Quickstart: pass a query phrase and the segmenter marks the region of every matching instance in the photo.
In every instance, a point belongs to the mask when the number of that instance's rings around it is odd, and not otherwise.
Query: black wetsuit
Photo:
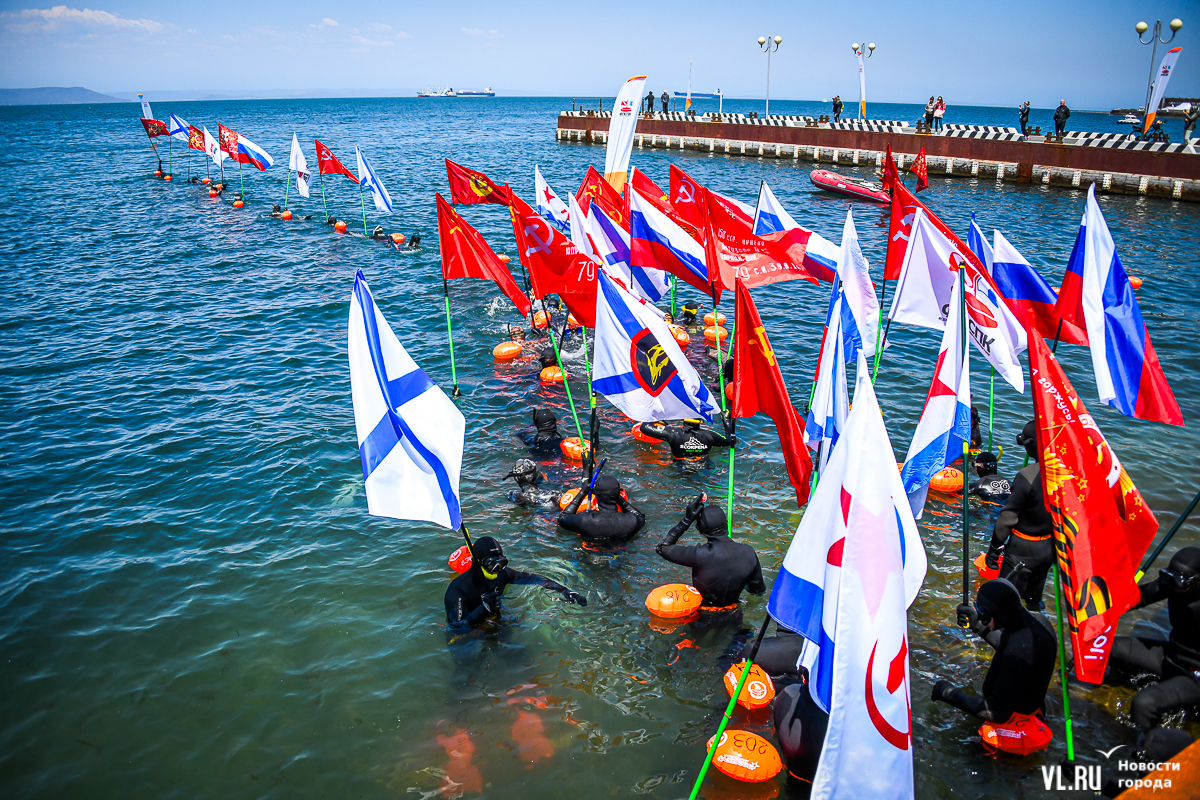
[[[981,595],[990,585],[1005,584],[1012,597],[1012,606],[995,617],[995,630],[990,630],[975,617],[971,617],[971,630],[996,649],[982,686],[982,696],[972,694],[940,680],[934,685],[933,697],[981,719],[998,723],[1007,723],[1013,713],[1032,714],[1043,711],[1047,689],[1054,672],[1057,654],[1057,641],[1050,623],[1042,614],[1032,612],[1022,607],[1013,587],[1001,580],[987,582],[980,590]]]
[[[1109,670],[1116,670],[1131,676],[1148,673],[1162,680],[1141,690],[1132,699],[1130,715],[1134,722],[1143,729],[1154,728],[1162,714],[1181,708],[1200,706],[1200,585],[1188,592],[1175,592],[1160,574],[1158,578],[1139,585],[1141,599],[1136,609],[1166,600],[1171,628],[1168,640],[1146,637],[1116,636],[1109,658]],[[1200,572],[1200,550],[1184,547],[1172,560],[1170,568],[1177,572],[1179,558],[1195,550],[1196,570]],[[1112,672],[1106,672],[1106,683],[1112,676]]]
[[[669,444],[674,458],[698,458],[706,456],[712,447],[733,447],[736,442],[736,438],[724,436],[716,432],[686,425],[664,425],[660,423],[642,423],[641,432],[649,437],[661,440]]]
[[[544,409],[538,409],[533,412],[533,420],[537,430],[522,435],[522,440],[529,449],[532,455],[539,458],[549,458],[560,454],[563,438],[557,430],[557,419],[553,413]]]
[[[645,516],[631,503],[620,496],[620,482],[609,476],[602,476],[597,479],[594,491],[598,510],[578,512],[578,508],[587,496],[587,491],[580,491],[558,518],[558,525],[568,531],[576,533],[585,539],[619,541],[629,539],[645,526]]]
[[[820,709],[810,695],[806,673],[802,682],[789,685],[778,694],[774,702],[774,719],[777,738],[780,744],[784,760],[790,777],[810,786],[818,765],[828,724],[828,715]]]
[[[969,488],[969,493],[984,500],[1000,503],[1006,502],[1011,494],[1011,484],[1008,480],[993,474],[979,479],[970,483]]]
[[[1051,517],[1044,504],[1039,465],[1035,462],[1020,470],[1011,485],[1011,494],[998,516],[986,558],[987,564],[994,569],[1001,551],[1004,556],[999,576],[1012,582],[1029,608],[1040,609],[1046,579],[1054,558]]]
[[[557,582],[536,574],[519,571],[505,566],[496,573],[496,578],[488,579],[484,574],[480,563],[487,560],[487,555],[500,552],[499,545],[490,537],[482,537],[474,542],[472,565],[469,569],[451,582],[445,594],[444,603],[449,624],[456,627],[476,627],[490,617],[498,616],[501,609],[501,598],[507,585],[537,585],[562,594],[567,601],[586,606],[586,599]]]
[[[763,595],[766,590],[758,557],[751,546],[733,541],[728,537],[725,514],[718,506],[708,505],[694,517],[690,512],[670,530],[656,548],[659,555],[671,562],[692,568],[691,585],[702,594],[702,607],[719,608],[738,603],[743,588],[756,595]],[[675,544],[694,521],[698,521],[697,528],[707,541],[703,544],[687,546]]]

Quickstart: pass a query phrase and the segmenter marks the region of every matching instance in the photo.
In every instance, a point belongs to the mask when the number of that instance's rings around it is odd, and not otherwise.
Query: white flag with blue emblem
[[[377,210],[388,213],[392,213],[392,203],[389,194],[361,151],[358,147],[356,147],[357,167],[360,189],[370,189]]]
[[[189,142],[189,125],[186,121],[174,114],[170,114],[168,124],[168,132],[171,137],[185,142]]]
[[[711,394],[678,346],[662,318],[662,312],[636,299],[600,269],[597,274],[596,329],[596,351],[592,384],[595,391],[604,396],[627,416],[640,422],[701,418],[711,421],[715,407]]]
[[[348,352],[354,413],[369,512],[376,516],[429,521],[456,530],[463,524],[459,502],[459,483],[464,441],[465,418],[449,398],[411,359],[377,306],[361,271],[357,272],[351,299],[348,332]]]

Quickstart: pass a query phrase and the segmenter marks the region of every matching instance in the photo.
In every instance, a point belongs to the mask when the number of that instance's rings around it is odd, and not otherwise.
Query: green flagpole
[[[581,326],[581,330],[583,341],[583,350],[587,377],[588,395],[590,407],[594,410],[597,406],[592,388],[592,374],[588,352],[588,344],[586,332],[587,330],[586,326]]]
[[[362,207],[363,221],[364,237],[367,237],[367,225],[365,213],[365,201],[362,189],[361,182],[360,185],[360,203]]]
[[[969,525],[969,494],[967,484],[967,468],[970,443],[970,432],[963,442],[963,455],[962,520],[963,524],[962,535],[963,604],[970,604],[969,570],[970,566]],[[961,343],[961,351],[964,364],[969,357],[967,338],[965,287],[965,266],[960,270],[960,326],[962,330]]]
[[[715,347],[717,354],[721,408],[723,417],[723,424],[727,429],[728,434],[735,424],[731,414],[727,417],[729,425],[725,425],[726,406],[725,383],[723,372],[722,349],[719,333],[721,327],[718,323],[717,312],[717,296],[714,284],[712,290],[715,338]],[[735,462],[735,448],[730,446],[729,451],[728,486],[727,497],[727,534],[732,538],[733,501]]]
[[[988,451],[991,452],[993,442],[994,408],[995,368],[993,365],[990,372],[989,410]],[[966,470],[966,466],[964,461],[964,474]]]
[[[672,275],[671,296],[671,311],[673,319],[677,315],[678,311],[677,304],[677,288],[678,280],[677,276]]]
[[[244,187],[242,173],[242,162],[239,161],[239,196],[244,197]]]
[[[743,686],[750,672],[771,618],[767,615],[747,656],[744,668],[723,715],[717,731],[713,738],[713,746],[709,748],[695,783],[688,800],[696,800],[701,786],[709,768],[715,751],[728,724],[731,720],[732,714]]]
[[[547,330],[551,340],[557,363],[563,376],[563,382],[572,416],[581,444],[585,441],[582,435],[582,430],[574,403],[569,384],[568,376],[562,361],[559,347],[554,335],[554,326],[549,306],[542,297],[543,307],[547,315]]]
[[[1200,493],[1198,493],[1185,510],[1177,519],[1167,534],[1149,557],[1145,561],[1135,576],[1135,581],[1140,581],[1153,562],[1155,561],[1167,544],[1200,502]]]
[[[290,169],[285,180],[285,197],[284,210],[287,210],[287,206],[288,200],[292,173]]]
[[[1057,552],[1053,567],[1054,571],[1055,594],[1058,634],[1059,662],[1060,681],[1063,696],[1067,761],[1074,761],[1073,736],[1072,723],[1070,714],[1068,676],[1066,663],[1065,640],[1060,583],[1059,558]],[[1057,531],[1056,532],[1056,551],[1058,550]]]
[[[173,176],[173,136],[168,136],[169,140],[169,158],[168,175]]]
[[[460,397],[461,393],[457,381],[452,329],[448,288],[448,282],[443,275],[445,308],[447,325],[448,338],[451,361],[453,392],[452,397]]]

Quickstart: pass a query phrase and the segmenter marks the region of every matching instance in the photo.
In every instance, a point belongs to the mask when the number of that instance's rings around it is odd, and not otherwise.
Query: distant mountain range
[[[81,87],[42,87],[40,88],[14,89],[0,89],[0,105],[34,105],[57,104],[103,103],[121,103],[130,101],[106,95]]]

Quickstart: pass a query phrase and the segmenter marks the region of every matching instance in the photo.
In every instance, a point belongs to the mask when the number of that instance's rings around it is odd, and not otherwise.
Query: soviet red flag
[[[884,191],[890,192],[894,184],[899,181],[897,166],[893,158],[890,143],[887,146],[884,166],[882,172],[882,187]]]
[[[189,149],[205,151],[204,135],[202,130],[190,125],[188,126],[188,145]]]
[[[445,161],[452,202],[456,204],[475,204],[492,203],[505,205],[509,203],[509,188],[496,185],[486,174],[462,166],[447,158]]]
[[[985,276],[989,285],[996,288],[990,274],[974,252],[935,214],[897,179],[892,188],[892,199],[884,278],[893,281],[899,278],[917,209],[922,209],[940,232],[946,236],[968,263],[970,278]]]
[[[359,182],[358,178],[339,161],[332,153],[329,148],[324,145],[318,140],[314,140],[317,156],[319,168],[319,174],[339,174],[347,177],[357,184]]]
[[[530,301],[519,288],[509,270],[475,229],[467,223],[439,193],[435,193],[437,212],[441,261],[444,279],[475,278],[493,281],[514,304],[524,317],[528,317],[531,307]]]
[[[588,171],[575,196],[577,202],[582,210],[587,212],[593,202],[597,204],[611,219],[617,222],[624,228],[628,228],[628,217],[624,215],[624,198],[590,165]]]
[[[701,188],[705,202],[705,235],[703,239],[710,282],[714,282],[718,289],[733,289],[736,282],[742,282],[748,287],[801,278],[818,283],[803,265],[807,240],[811,233],[800,228],[761,236],[754,235],[750,226],[737,213],[737,208],[725,198]]]
[[[697,231],[702,230],[704,226],[704,197],[705,187],[682,170],[672,164],[670,168],[670,191],[669,202],[675,216]]]
[[[630,177],[629,181],[640,194],[645,199],[674,222],[697,242],[702,242],[701,228],[676,213],[671,205],[669,195],[643,172],[634,167],[630,171]]]
[[[1052,519],[1058,562],[1070,625],[1076,675],[1082,682],[1101,683],[1120,615],[1141,601],[1135,575],[1138,563],[1157,531],[1157,521],[1039,333],[1029,330],[1030,379],[1036,415],[1040,470],[1045,505]]]
[[[145,118],[140,118],[148,137],[169,136],[169,130],[167,126],[164,122],[157,120]]]
[[[766,413],[775,423],[789,478],[795,490],[798,505],[803,506],[808,502],[812,469],[811,457],[804,441],[804,423],[791,403],[777,360],[747,286],[739,279],[735,292],[735,344],[732,415],[736,418],[746,418],[758,413]]]
[[[569,238],[552,226],[515,193],[510,191],[510,214],[519,254],[529,273],[534,295],[541,299],[551,294],[558,294],[578,320],[588,327],[594,329],[597,285],[596,278],[597,263],[577,249]]]
[[[917,157],[907,170],[917,176],[917,182],[915,191],[918,192],[929,186],[925,149],[922,144]]]

